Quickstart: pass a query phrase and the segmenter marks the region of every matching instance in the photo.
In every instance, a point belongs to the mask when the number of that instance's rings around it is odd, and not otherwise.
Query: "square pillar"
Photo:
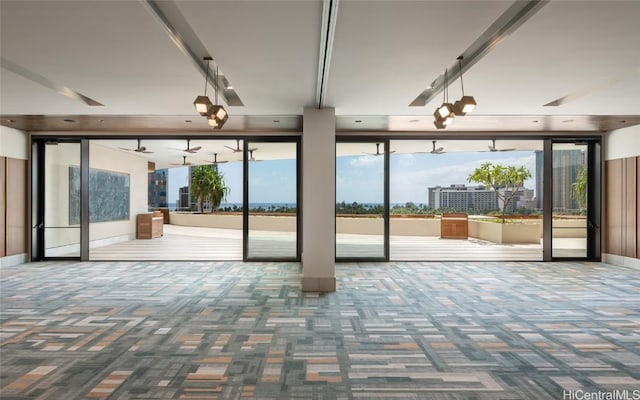
[[[302,154],[302,190],[303,212],[302,218],[303,232],[302,256],[303,274],[302,291],[330,292],[336,290],[335,267],[335,108],[318,109],[314,108],[305,108],[303,119]]]

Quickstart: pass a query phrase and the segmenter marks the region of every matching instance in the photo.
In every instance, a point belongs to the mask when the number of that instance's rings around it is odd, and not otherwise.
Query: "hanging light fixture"
[[[475,100],[473,96],[464,96],[464,88],[462,74],[462,68],[461,63],[463,59],[462,55],[457,58],[459,65],[459,69],[461,85],[462,93],[462,98],[454,103],[453,110],[456,116],[463,116],[473,111],[477,105]]]
[[[207,56],[202,59],[205,60],[207,65],[204,94],[203,96],[197,96],[193,103],[195,107],[197,112],[202,116],[208,116],[209,108],[213,105],[210,100],[206,95],[208,83],[209,66],[209,62],[213,58]]]
[[[434,117],[435,119],[434,124],[437,129],[443,129],[447,126],[451,124],[455,115],[453,111],[453,105],[448,102],[448,69],[445,70],[444,84],[443,97],[443,101],[442,105],[438,107],[434,113]]]
[[[215,105],[212,105],[207,112],[208,124],[215,129],[221,129],[226,122],[228,118],[228,114],[222,105],[218,105],[218,88],[220,83],[219,80],[219,70],[216,65],[215,86]]]

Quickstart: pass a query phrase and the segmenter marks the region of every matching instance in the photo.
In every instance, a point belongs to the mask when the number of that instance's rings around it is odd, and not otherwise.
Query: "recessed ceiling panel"
[[[247,115],[272,114],[302,114],[303,107],[313,105],[317,75],[322,9],[322,1],[179,1],[177,5],[197,35],[207,48],[214,59],[233,80],[234,89],[240,94],[245,106],[239,109],[231,108],[230,114],[239,113]]]
[[[495,114],[594,115],[640,115],[640,80],[637,72],[640,62],[640,1],[553,1],[548,4],[464,75],[465,91],[475,96],[478,103],[475,113],[487,115]],[[560,106],[550,107],[544,105],[555,100],[575,93],[583,94]],[[455,98],[459,97],[459,85],[456,81],[452,88]]]
[[[337,114],[374,115],[430,115],[434,110],[418,107],[408,107],[409,103],[438,76],[510,6],[511,2],[479,1],[352,1],[340,3],[326,104],[335,107]]]
[[[64,112],[70,114],[161,114],[184,115],[195,114],[192,104],[193,100],[203,89],[204,80],[194,66],[174,45],[152,15],[137,1],[2,1],[1,24],[2,56],[50,80],[101,102],[105,107],[90,107],[80,103],[60,111],[60,105],[32,93],[13,91],[27,86],[11,82],[15,78],[2,69],[3,95],[2,114],[51,114]],[[10,85],[11,91],[5,91],[4,84]],[[55,94],[55,100],[65,97]]]

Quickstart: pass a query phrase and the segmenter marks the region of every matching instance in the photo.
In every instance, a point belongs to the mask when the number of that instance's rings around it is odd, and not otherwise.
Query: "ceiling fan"
[[[256,148],[252,149],[249,149],[249,161],[263,161],[255,158],[254,159],[253,152],[259,150]]]
[[[375,156],[380,156],[384,155],[384,152],[380,152],[380,148],[379,147],[381,143],[376,143],[376,151],[375,153],[365,152],[362,153]],[[389,151],[390,154],[396,152],[394,151]]]
[[[199,146],[191,148],[190,145],[190,139],[187,139],[187,148],[185,149],[175,149],[174,147],[174,150],[184,151],[185,152],[193,154],[200,150],[203,147]]]
[[[230,146],[225,145],[224,147],[225,147],[231,150],[235,153],[242,152],[242,149],[240,147],[240,139],[236,139],[237,143],[236,149]]]
[[[444,149],[445,148],[441,147],[436,148],[436,140],[433,140],[432,143],[433,147],[431,152],[429,153],[434,154],[441,154],[445,153]]]
[[[228,162],[227,160],[223,161],[218,161],[217,158],[217,153],[214,153],[214,160],[212,161],[206,161],[204,162],[210,163],[215,165],[223,163],[227,163]]]
[[[124,148],[120,147],[120,149],[129,151],[133,151],[141,153],[147,154],[154,153],[146,150],[146,147],[142,146],[141,145],[141,139],[137,139],[137,148],[133,149]]]
[[[184,166],[188,166],[193,165],[189,162],[186,162],[186,157],[188,156],[183,156],[183,163],[172,163],[172,165]]]
[[[496,148],[496,141],[494,138],[492,141],[492,145],[488,146],[490,152],[507,151],[512,151],[516,150],[514,148],[504,149],[500,149]]]

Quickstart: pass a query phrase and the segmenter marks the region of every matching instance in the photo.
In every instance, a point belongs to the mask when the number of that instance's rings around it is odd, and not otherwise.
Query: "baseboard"
[[[101,239],[90,241],[89,247],[94,248],[101,247],[126,241],[133,240],[136,238],[135,232],[134,234],[128,234],[122,235]]]
[[[79,255],[80,251],[80,244],[76,243],[77,244],[65,245],[46,249],[45,253],[47,257],[65,257],[71,255]],[[136,234],[126,234],[107,238],[99,239],[90,241],[89,246],[90,249],[106,246],[135,239]]]
[[[306,292],[334,292],[336,289],[336,277],[302,277],[302,290]]]
[[[27,262],[27,256],[26,252],[21,254],[13,255],[10,256],[0,257],[0,267],[6,267],[13,266],[25,263]]]
[[[632,267],[640,269],[640,259],[622,256],[604,253],[602,255],[602,261],[609,264],[620,266]]]

